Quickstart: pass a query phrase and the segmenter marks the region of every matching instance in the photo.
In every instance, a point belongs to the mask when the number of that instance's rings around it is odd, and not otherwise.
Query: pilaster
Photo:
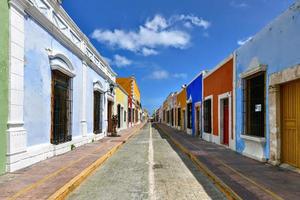
[[[86,107],[87,89],[87,65],[84,61],[82,64],[82,83],[81,100],[81,132],[83,137],[86,137],[87,135],[87,121],[86,116],[87,118]]]
[[[9,49],[10,54],[9,57],[9,89],[8,87],[9,95],[9,111],[7,128],[7,137],[8,143],[7,147],[8,165],[8,171],[12,171],[11,170],[14,160],[10,157],[26,152],[27,148],[27,134],[24,125],[24,61],[24,24],[25,14],[21,1],[9,1],[9,34],[10,32]]]

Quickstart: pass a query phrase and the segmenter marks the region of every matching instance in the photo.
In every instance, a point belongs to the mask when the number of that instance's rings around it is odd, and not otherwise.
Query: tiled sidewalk
[[[96,142],[87,144],[77,148],[74,150],[62,155],[51,158],[21,170],[11,173],[6,174],[0,177],[0,199],[46,199],[79,174],[88,167],[115,147],[123,143],[131,137],[135,133],[142,128],[143,124],[141,124],[134,127],[119,132],[120,137],[106,137]]]
[[[248,199],[252,200],[259,199],[292,199],[290,200],[300,199],[300,174],[264,163],[259,162],[241,155],[225,147],[204,141],[200,139],[191,136],[162,124],[158,124],[158,127],[165,133],[178,142],[193,155],[224,183],[228,186],[239,196],[243,199]]]

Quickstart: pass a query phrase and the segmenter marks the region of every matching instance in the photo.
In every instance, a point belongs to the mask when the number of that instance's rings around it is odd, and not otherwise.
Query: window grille
[[[207,99],[209,100],[205,100],[204,103],[204,132],[209,133],[213,132],[212,131],[211,116],[212,118],[211,113],[211,99]]]
[[[261,72],[243,80],[243,124],[244,134],[254,136],[260,137],[264,137],[265,127],[265,72]]]
[[[187,106],[187,128],[191,129],[192,127],[192,103],[188,103]]]

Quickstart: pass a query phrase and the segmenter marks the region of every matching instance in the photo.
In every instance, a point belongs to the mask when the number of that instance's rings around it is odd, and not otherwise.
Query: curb
[[[186,148],[182,145],[176,140],[166,131],[162,128],[158,126],[155,127],[160,130],[162,132],[170,139],[172,143],[184,153],[192,160],[199,170],[203,172],[208,178],[212,180],[215,185],[220,189],[220,191],[224,193],[227,198],[227,199],[236,200],[242,200],[242,198],[236,193],[227,185],[220,179],[211,171],[200,161]]]
[[[117,152],[120,147],[124,145],[127,141],[138,133],[146,124],[143,124],[140,128],[135,131],[129,136],[122,141],[121,143],[114,147],[104,155],[102,156],[89,166],[86,168],[79,174],[72,179],[53,194],[47,199],[49,200],[61,200],[66,198],[68,194],[69,194],[73,191],[90,175],[97,169],[109,158],[115,153]]]

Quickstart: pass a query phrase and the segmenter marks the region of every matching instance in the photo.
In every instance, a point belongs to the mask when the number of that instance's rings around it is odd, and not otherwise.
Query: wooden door
[[[223,102],[223,144],[228,145],[229,143],[229,112],[228,99],[224,99]]]
[[[200,107],[196,107],[196,114],[195,112],[196,116],[196,135],[199,136],[200,136]]]
[[[282,162],[286,163],[299,168],[300,166],[300,80],[283,85],[281,88],[281,105],[282,113],[281,111],[282,121],[282,137],[281,135],[282,146],[281,150]]]
[[[107,103],[108,107],[107,117],[108,123],[108,133],[112,133],[112,109],[113,103],[110,101],[108,101],[108,105]]]

